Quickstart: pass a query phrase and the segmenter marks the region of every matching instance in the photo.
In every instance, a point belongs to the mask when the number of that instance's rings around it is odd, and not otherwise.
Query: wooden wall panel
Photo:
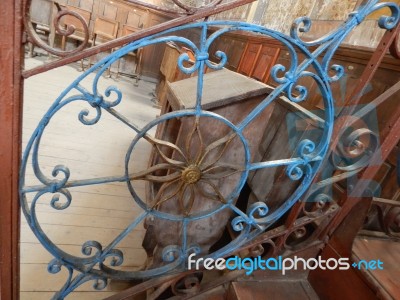
[[[251,77],[263,82],[267,80],[269,76],[269,72],[271,68],[275,62],[277,58],[278,53],[277,48],[274,48],[268,45],[263,45],[261,48],[257,62],[255,66],[254,67],[253,73]]]
[[[148,46],[143,49],[142,64],[142,70],[141,74],[148,77],[159,79],[161,75],[160,72],[160,68],[164,52],[166,47],[165,43],[157,44],[156,45]],[[151,14],[149,17],[148,28],[164,22],[168,21],[169,19],[161,15]]]
[[[80,0],[68,0],[68,5],[75,6],[75,7],[79,7]]]
[[[142,28],[146,25],[147,19],[147,12],[143,10],[137,9],[132,10],[134,11],[129,11],[127,15],[126,24],[137,28]]]
[[[247,76],[250,76],[253,70],[258,55],[261,49],[261,44],[259,43],[248,43],[248,44],[242,57],[238,70],[238,72]]]
[[[232,42],[229,55],[228,56],[228,64],[227,68],[231,69],[232,70],[237,70],[238,66],[239,66],[240,58],[243,52],[246,45],[246,41],[242,39],[231,39]]]
[[[81,0],[79,4],[79,7],[86,10],[90,11],[94,10],[93,9],[94,0]]]
[[[52,12],[52,3],[48,1],[44,0],[34,0],[32,1],[31,10],[31,21],[37,24],[48,26],[50,29],[50,25],[52,22],[51,18]]]
[[[115,20],[117,18],[118,8],[113,5],[109,4],[105,4],[103,14],[103,16],[112,20]]]
[[[247,44],[247,40],[246,36],[241,35],[233,33],[226,33],[221,36],[214,41],[210,46],[209,54],[210,56],[210,60],[216,63],[220,61],[216,54],[217,51],[221,51],[225,53],[228,60],[225,67],[233,71],[237,71],[242,55],[245,50]],[[187,35],[189,39],[196,43],[199,39],[199,33],[192,30],[191,34]],[[211,33],[215,30],[210,30],[210,35]]]

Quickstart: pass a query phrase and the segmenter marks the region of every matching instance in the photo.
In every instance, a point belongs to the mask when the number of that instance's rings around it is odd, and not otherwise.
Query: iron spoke
[[[219,191],[216,185],[215,185],[210,181],[206,179],[202,179],[201,182],[203,182],[207,184],[212,187],[212,188],[216,194],[213,198],[217,198],[215,199],[214,199],[224,204],[228,203],[227,202],[223,196]],[[209,194],[205,191],[201,191],[206,195]]]
[[[202,164],[204,160],[211,151],[224,145],[223,149],[220,152],[218,156],[213,162],[208,164],[203,168],[205,169],[213,165],[221,158],[228,146],[232,141],[236,135],[236,133],[231,133],[216,141],[215,141],[208,146],[206,147],[204,155],[203,155],[198,164],[198,166]]]
[[[153,209],[160,206],[163,203],[169,200],[175,196],[179,193],[181,189],[184,184],[183,182],[180,182],[177,189],[169,196],[161,200],[156,200],[160,198],[166,189],[173,184],[179,180],[177,179],[163,185],[158,192],[155,199],[156,199],[155,203],[152,207],[152,209]]]

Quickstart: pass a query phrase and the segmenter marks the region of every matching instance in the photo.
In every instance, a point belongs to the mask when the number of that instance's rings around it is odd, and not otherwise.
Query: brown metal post
[[[0,299],[19,299],[19,219],[18,184],[18,173],[20,157],[21,143],[22,91],[22,85],[21,68],[23,56],[22,47],[22,0],[2,0],[0,6],[0,32],[4,33],[0,45],[0,69],[2,73],[0,77]]]

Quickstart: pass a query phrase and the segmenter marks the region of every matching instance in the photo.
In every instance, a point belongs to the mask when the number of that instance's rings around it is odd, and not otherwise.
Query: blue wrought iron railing
[[[81,75],[57,98],[39,123],[28,143],[23,156],[20,174],[20,193],[22,209],[30,227],[44,247],[55,257],[48,265],[48,272],[57,273],[64,267],[68,270],[69,278],[54,298],[62,299],[84,282],[94,280],[96,289],[104,288],[109,278],[126,279],[146,279],[156,276],[184,271],[187,257],[192,253],[201,253],[201,248],[187,239],[188,226],[193,222],[206,219],[224,210],[230,210],[233,217],[229,225],[237,234],[236,238],[221,248],[204,256],[213,258],[224,257],[263,233],[292,207],[309,188],[327,154],[334,124],[334,102],[330,85],[344,74],[343,66],[330,64],[333,54],[349,33],[369,14],[384,7],[389,7],[393,15],[379,19],[379,26],[386,29],[394,28],[399,19],[399,7],[395,4],[374,1],[368,2],[350,15],[347,21],[331,33],[315,41],[303,41],[298,32],[307,32],[312,24],[309,18],[303,17],[296,20],[289,36],[260,26],[241,22],[217,21],[196,23],[175,28],[134,41],[104,58]],[[111,64],[135,49],[170,41],[185,46],[193,51],[196,60],[191,67],[184,67],[189,58],[187,54],[182,54],[177,61],[180,70],[188,75],[197,72],[196,104],[194,108],[171,112],[163,115],[141,128],[115,109],[125,98],[117,87],[109,86],[102,95],[98,88],[99,79]],[[290,68],[278,64],[272,67],[271,76],[278,86],[237,125],[219,115],[202,109],[204,68],[222,69],[227,61],[226,53],[219,51],[215,55],[221,59],[217,65],[209,61],[209,49],[213,42],[222,35],[234,31],[245,31],[268,36],[282,43],[290,54]],[[99,121],[104,113],[108,113],[135,132],[136,136],[126,153],[125,168],[119,176],[80,180],[70,180],[71,171],[67,166],[57,165],[50,174],[45,174],[39,162],[41,139],[53,117],[66,106],[78,102],[89,103],[93,111],[81,110],[77,117],[83,125],[91,126]],[[97,241],[90,240],[82,245],[82,253],[87,257],[78,257],[64,251],[55,244],[43,230],[37,216],[36,207],[44,195],[51,195],[50,207],[57,210],[67,210],[73,200],[73,189],[77,187],[106,184],[112,182],[125,182],[134,200],[142,210],[141,214],[135,219],[110,243],[104,247]],[[296,152],[291,159],[283,157],[279,160],[255,162],[251,160],[250,148],[243,132],[251,123],[258,116],[282,94],[293,102],[307,101],[309,90],[297,82],[303,78],[312,78],[323,99],[323,133],[317,140],[305,139],[299,142]],[[162,251],[163,265],[139,271],[125,271],[113,268],[124,265],[123,251],[118,249],[119,243],[147,217],[181,223],[180,243],[167,246]],[[267,203],[259,202],[252,205],[245,212],[236,207],[236,201],[251,171],[280,166],[286,168],[286,174],[290,179],[299,183],[295,191],[277,208],[270,211]],[[155,138],[148,132],[154,127],[169,120],[178,118],[192,118],[194,125],[185,141],[186,150],[172,143]],[[210,144],[201,146],[195,157],[190,157],[188,148],[195,137],[200,141],[205,133],[201,131],[199,124],[208,118],[215,119],[229,129],[229,134]],[[155,165],[144,171],[131,169],[132,152],[141,140],[149,142],[162,159],[162,163]],[[221,157],[232,139],[238,139],[244,153],[243,162],[237,165],[217,164],[218,160],[211,162],[206,159],[209,152],[218,149]],[[143,199],[138,195],[132,181],[141,180],[162,184],[160,195],[152,199]],[[208,184],[212,192],[207,196],[216,203],[211,210],[197,211],[192,209],[199,195],[197,183]],[[220,177],[239,175],[235,188],[228,194],[223,194],[211,178]],[[197,29],[202,33],[198,45],[179,35],[182,30]],[[25,179],[27,171],[31,166],[41,185],[26,186]],[[173,212],[163,211],[162,206],[169,201],[175,201],[177,209]],[[91,89],[86,89],[81,82],[91,74],[95,74]],[[173,159],[164,153],[166,148],[178,154]],[[175,185],[175,191],[166,195],[161,192]],[[217,31],[208,36],[209,26],[218,27]],[[28,205],[27,194],[33,195],[33,200]],[[165,170],[168,175],[157,175],[159,170]],[[302,62],[299,58],[299,52],[306,58]],[[210,170],[214,167],[219,168],[218,172]],[[111,264],[105,261],[111,257]]]

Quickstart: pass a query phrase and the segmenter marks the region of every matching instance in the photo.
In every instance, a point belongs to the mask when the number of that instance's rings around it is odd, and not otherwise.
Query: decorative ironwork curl
[[[332,197],[327,194],[321,193],[317,193],[317,195],[315,196],[311,196],[307,199],[310,199],[305,204],[303,208],[303,212],[306,216],[313,217],[321,216],[334,211],[337,207],[336,203],[333,201]]]
[[[350,16],[348,21],[337,30],[316,42],[304,42],[294,33],[290,36],[255,25],[239,22],[206,22],[187,25],[147,37],[129,44],[114,52],[90,68],[76,79],[55,101],[38,125],[27,145],[21,165],[20,193],[22,208],[31,228],[40,241],[55,258],[49,265],[50,272],[58,272],[63,265],[69,272],[67,283],[55,297],[61,299],[81,284],[94,279],[98,287],[106,286],[108,278],[129,279],[143,279],[184,270],[186,257],[191,253],[201,254],[201,247],[190,245],[188,238],[188,225],[215,215],[225,210],[231,212],[233,219],[230,224],[238,234],[231,242],[216,251],[204,256],[214,258],[226,256],[255,238],[272,225],[296,203],[309,187],[326,155],[332,133],[334,120],[334,102],[329,84],[343,75],[343,68],[335,65],[328,68],[332,55],[347,34],[369,13],[383,6],[371,0],[358,11]],[[126,117],[112,108],[122,102],[123,94],[115,87],[108,87],[102,97],[97,88],[99,78],[110,65],[128,53],[141,47],[172,41],[189,47],[196,54],[193,67],[183,67],[188,56],[182,55],[177,62],[181,71],[188,73],[198,72],[198,85],[196,93],[196,103],[193,109],[177,111],[162,115],[142,128],[138,127]],[[287,69],[280,65],[272,67],[272,77],[279,85],[267,96],[237,125],[222,116],[202,109],[204,67],[222,68],[228,60],[224,52],[216,52],[220,58],[219,64],[212,65],[208,56],[210,45],[223,33],[239,30],[262,34],[278,40],[289,52],[291,63]],[[89,110],[81,110],[77,117],[83,125],[89,126],[98,122],[105,111],[137,133],[127,152],[123,174],[117,176],[71,181],[70,174],[74,171],[62,166],[56,166],[51,174],[53,178],[45,176],[40,167],[38,156],[42,136],[52,118],[65,106],[78,101],[94,108],[95,116],[89,117]],[[66,197],[67,201],[62,204],[57,196],[53,196],[50,205],[57,209],[67,209],[72,200],[73,189],[78,186],[109,183],[112,182],[125,182],[134,199],[143,212],[134,220],[106,247],[95,241],[87,241],[82,247],[82,252],[86,257],[76,257],[61,250],[47,236],[40,226],[35,209],[36,204],[43,195],[50,193]],[[323,133],[318,141],[302,140],[292,158],[284,158],[272,161],[252,162],[249,146],[243,132],[275,99],[284,93],[294,102],[307,101],[307,88],[296,83],[304,76],[312,78],[321,92],[325,107],[324,114]],[[123,265],[123,253],[115,247],[148,216],[158,219],[181,224],[180,242],[162,248],[162,265],[151,269],[130,272],[112,268]],[[272,210],[268,209],[267,203],[259,202],[249,207],[246,213],[237,208],[235,202],[248,177],[250,171],[281,166],[286,167],[288,178],[298,181],[298,187],[280,206]],[[151,128],[169,120],[176,119],[192,119],[192,126],[182,144],[178,145],[152,137],[149,132]],[[139,171],[129,164],[132,152],[141,139],[150,143],[162,161],[144,171]],[[206,118],[216,120],[228,129],[228,133],[206,145],[200,123]],[[135,179],[160,184],[159,193],[152,203],[139,197],[132,183]],[[221,159],[234,142],[243,150],[243,160],[238,164],[229,164]],[[202,183],[199,194],[216,204],[205,211],[193,211],[196,197],[196,186]],[[202,32],[199,45],[176,35],[179,31],[197,27]],[[30,156],[35,175],[42,185],[29,187],[25,185],[25,176]],[[219,190],[218,181],[231,176],[236,180],[236,186],[227,196]],[[384,4],[391,8],[393,16],[382,21],[380,25],[389,27],[398,21],[398,7],[390,4]],[[81,82],[90,74],[96,73],[91,92],[82,86]],[[173,212],[163,211],[162,207],[173,202],[178,209]],[[308,21],[304,18],[294,22],[303,26],[302,31],[309,30]],[[207,37],[208,26],[222,26],[219,30]],[[36,193],[34,200],[28,205],[26,196],[30,193]],[[296,49],[306,58],[300,63]],[[165,152],[166,148],[176,153],[171,157]],[[110,266],[105,265],[105,259],[112,257]],[[328,69],[333,69],[337,74],[329,76]],[[167,170],[166,175],[158,175],[160,170]],[[193,145],[198,145],[197,152],[192,151]],[[314,69],[315,73],[308,72],[309,66]],[[309,47],[319,45],[315,51]],[[77,94],[69,97],[71,90]],[[62,179],[53,179],[62,175]],[[73,279],[74,272],[79,273]]]
[[[373,220],[377,219],[379,224],[373,224],[369,218],[366,224],[365,223],[367,230],[367,235],[369,230],[377,231],[381,232],[388,237],[394,239],[400,239],[400,207],[397,201],[374,198],[371,209],[368,215]],[[377,213],[377,218],[375,217]]]
[[[379,149],[379,139],[378,134],[366,128],[360,128],[347,133],[345,132],[342,136],[337,148],[337,152],[332,154],[332,162],[336,169],[343,171],[351,171],[360,170],[369,164],[373,154]]]
[[[259,244],[255,246],[250,248],[249,251],[249,256],[255,257],[260,256],[264,253],[265,250],[262,244]]]
[[[303,226],[295,228],[292,232],[288,234],[284,242],[284,246],[285,248],[290,250],[294,250],[299,248],[306,243],[309,243],[313,238],[314,240],[313,231],[315,230],[308,226]]]
[[[382,222],[384,226],[383,227],[386,233],[391,237],[393,237],[400,238],[400,207],[391,207],[385,215]]]
[[[61,27],[62,19],[66,16],[70,16],[75,18],[81,24],[83,31],[83,39],[81,44],[77,47],[71,50],[62,50],[54,48],[47,44],[39,37],[34,28],[30,19],[30,9],[32,0],[27,0],[25,8],[24,23],[25,28],[28,35],[28,41],[37,46],[54,55],[58,56],[63,57],[77,53],[81,51],[87,47],[89,40],[89,30],[88,25],[83,17],[76,12],[63,9],[56,3],[55,3],[58,11],[53,21],[56,32],[63,37],[67,38],[75,33],[76,28],[72,25],[68,25],[65,29]]]
[[[201,279],[201,274],[189,274],[191,275],[184,276],[184,277],[174,281],[171,286],[171,289],[174,295],[180,296],[183,295],[196,295],[200,289]]]

